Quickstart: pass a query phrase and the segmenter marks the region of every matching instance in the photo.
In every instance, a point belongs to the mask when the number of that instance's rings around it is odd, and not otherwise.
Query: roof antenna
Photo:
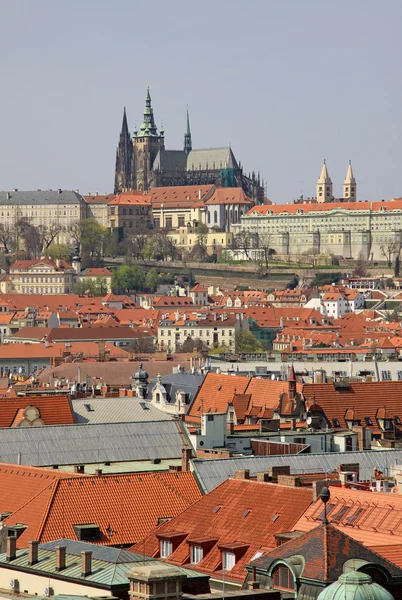
[[[330,492],[328,487],[323,487],[320,494],[320,498],[324,505],[323,525],[328,525],[327,512],[327,506],[326,508],[327,503],[330,498]]]

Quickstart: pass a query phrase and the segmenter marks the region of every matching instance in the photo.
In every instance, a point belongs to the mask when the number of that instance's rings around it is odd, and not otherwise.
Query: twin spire
[[[333,195],[333,185],[327,169],[326,160],[324,160],[320,175],[317,181],[317,202],[331,202],[334,200]],[[356,191],[357,187],[355,178],[353,172],[351,161],[349,161],[346,176],[343,185],[343,200],[351,202],[356,201]]]

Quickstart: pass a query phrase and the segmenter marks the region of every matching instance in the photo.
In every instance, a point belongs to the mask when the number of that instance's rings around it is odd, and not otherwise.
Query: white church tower
[[[324,161],[320,176],[317,182],[316,191],[317,202],[320,203],[327,202],[331,202],[333,198],[333,186],[332,181],[328,173],[327,166],[324,158]]]
[[[343,196],[345,200],[352,202],[356,202],[357,196],[357,187],[355,178],[353,172],[351,162],[350,160],[347,171],[343,186]]]

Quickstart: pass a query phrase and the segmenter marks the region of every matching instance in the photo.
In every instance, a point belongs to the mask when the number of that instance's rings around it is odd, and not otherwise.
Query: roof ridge
[[[40,538],[44,529],[44,528],[49,516],[51,506],[52,506],[56,493],[59,487],[59,484],[62,479],[58,479],[57,481],[56,479],[56,484],[54,487],[53,493],[51,494],[44,513],[42,521],[39,526],[38,532],[36,538],[36,539],[40,540]],[[63,525],[64,527],[64,522]]]

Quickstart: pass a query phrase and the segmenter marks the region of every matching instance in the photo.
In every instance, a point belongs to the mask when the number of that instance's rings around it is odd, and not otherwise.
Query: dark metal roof
[[[175,420],[144,422],[67,425],[20,428],[0,428],[0,461],[9,463],[39,466],[88,464],[108,461],[113,462],[152,460],[157,459],[175,459],[181,457],[183,441],[179,431],[180,423]]]
[[[159,150],[152,167],[153,170],[160,170],[172,172],[173,171],[179,171],[184,172],[186,168],[186,161],[187,157],[185,152],[181,150]]]
[[[394,464],[400,464],[402,460],[402,450],[373,450],[352,452],[275,456],[248,456],[213,460],[195,459],[191,462],[204,490],[208,492],[228,478],[233,477],[237,469],[249,469],[251,476],[259,472],[267,472],[270,466],[289,465],[291,473],[314,473],[318,472],[329,473],[338,468],[339,464],[359,463],[360,467],[359,471],[361,480],[365,481],[369,480],[373,473],[374,467],[379,468],[384,474],[388,474],[389,467]]]
[[[161,377],[161,382],[167,392],[169,400],[174,401],[177,391],[184,391],[187,395],[187,403],[191,402],[195,396],[205,377],[205,374],[196,374],[185,372],[181,373],[176,373],[164,376]],[[156,377],[149,382],[147,394],[147,399],[152,399],[152,391],[157,381]]]
[[[115,564],[122,563],[127,563],[144,560],[152,560],[151,558],[145,557],[141,554],[122,549],[78,541],[63,538],[58,540],[47,542],[40,545],[41,548],[49,550],[55,551],[57,546],[66,546],[66,554],[80,556],[82,551],[91,551],[93,559]]]
[[[73,204],[85,204],[85,201],[81,194],[71,190],[45,190],[39,190],[35,191],[0,191],[0,205],[27,205],[58,204],[62,205]]]

